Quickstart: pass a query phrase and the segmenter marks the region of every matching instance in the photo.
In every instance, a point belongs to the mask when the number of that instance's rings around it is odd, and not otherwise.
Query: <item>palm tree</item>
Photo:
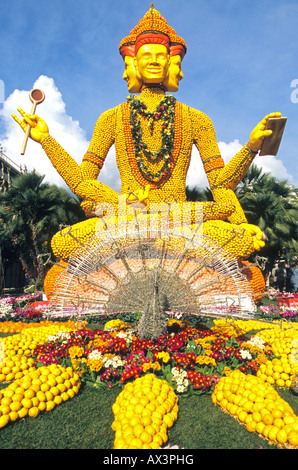
[[[59,225],[70,225],[84,219],[85,216],[77,200],[65,190],[54,185],[43,183],[44,176],[39,175],[34,171],[23,174],[16,178],[10,189],[4,193],[0,194],[0,217],[2,221],[2,229],[0,229],[0,242],[8,235],[29,280],[33,280],[37,276],[44,280],[46,271],[44,263],[45,256],[50,257],[49,249],[51,237],[59,230]]]
[[[297,254],[298,240],[298,230],[297,226],[298,212],[298,190],[290,185],[286,180],[279,180],[267,173],[262,173],[262,170],[252,165],[243,180],[235,191],[245,213],[249,223],[259,226],[264,233],[267,239],[265,247],[261,250],[261,254],[274,259],[283,253],[286,247]]]

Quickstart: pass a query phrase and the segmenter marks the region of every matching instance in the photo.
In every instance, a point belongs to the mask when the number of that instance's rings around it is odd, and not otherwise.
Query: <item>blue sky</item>
[[[118,51],[118,45],[149,9],[151,1],[137,0],[38,0],[11,0],[0,4],[1,27],[0,32],[0,76],[5,88],[5,102],[0,104],[0,137],[5,153],[18,163],[53,176],[53,182],[62,182],[55,178],[46,156],[41,154],[38,144],[30,142],[25,156],[21,157],[18,150],[22,143],[22,134],[9,116],[13,106],[31,107],[27,93],[37,84],[43,84],[48,91],[45,102],[39,107],[37,113],[46,118],[54,137],[80,162],[92,135],[95,122],[102,112],[122,102],[128,94],[126,84],[123,80],[123,61]],[[207,0],[155,0],[155,7],[186,42],[188,49],[182,65],[184,77],[175,96],[178,100],[204,112],[212,119],[225,159],[229,159],[237,148],[246,143],[253,128],[267,113],[278,111],[289,118],[277,158],[259,156],[258,163],[278,177],[284,177],[297,186],[298,102],[298,4],[297,0],[276,1],[272,0]],[[101,178],[114,187],[118,186],[115,164],[110,162]],[[191,182],[205,185],[199,176]],[[296,78],[296,87],[290,85]]]

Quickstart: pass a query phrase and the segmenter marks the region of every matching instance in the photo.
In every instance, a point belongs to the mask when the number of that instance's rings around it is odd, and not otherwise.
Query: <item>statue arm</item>
[[[221,156],[216,139],[214,128],[211,120],[205,114],[190,108],[192,127],[193,140],[199,151],[207,178],[213,195],[214,201],[218,203],[232,204],[235,208],[235,210],[228,219],[231,223],[236,224],[247,223],[247,220],[238,199],[233,191],[233,186],[228,184],[225,177],[220,176],[225,174],[225,164]],[[231,179],[236,178],[236,175],[231,175]],[[231,167],[226,172],[232,171]]]
[[[113,110],[109,110],[100,116],[95,126],[92,139],[86,152],[80,165],[68,154],[54,138],[49,135],[40,143],[53,165],[72,191],[77,195],[85,199],[100,202],[104,201],[113,203],[117,203],[118,199],[118,193],[102,183],[96,180],[104,163],[107,154],[114,141]]]

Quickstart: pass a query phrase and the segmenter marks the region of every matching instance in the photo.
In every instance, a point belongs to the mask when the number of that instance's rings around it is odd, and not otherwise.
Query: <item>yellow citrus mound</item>
[[[223,410],[229,413],[246,427],[249,432],[255,432],[272,443],[280,447],[289,448],[298,448],[298,419],[293,410],[287,402],[281,398],[274,388],[270,384],[259,377],[244,374],[237,370],[225,377],[222,377],[216,386],[212,395],[212,400],[215,405],[219,405]]]
[[[126,384],[123,391],[118,396],[112,408],[115,418],[112,424],[112,428],[115,432],[114,449],[157,449],[167,442],[168,438],[167,431],[173,425],[177,418],[178,410],[178,399],[172,387],[164,380],[159,379],[153,374],[146,374],[145,376],[138,378],[132,383]]]
[[[23,377],[14,381],[7,387],[0,391],[0,427],[3,427],[11,421],[15,421],[26,416],[37,417],[41,411],[49,411],[59,404],[71,398],[78,393],[81,383],[78,374],[70,367],[65,368],[59,365],[53,364],[32,369]],[[62,379],[58,381],[58,376]]]

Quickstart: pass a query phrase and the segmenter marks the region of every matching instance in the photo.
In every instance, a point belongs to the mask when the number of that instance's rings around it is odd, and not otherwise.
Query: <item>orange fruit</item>
[[[69,396],[66,392],[62,392],[61,395],[61,397],[63,401],[67,401],[70,397]]]
[[[250,412],[251,411],[253,406],[253,402],[252,402],[248,400],[249,401],[246,401],[243,405],[243,410],[247,412]]]

